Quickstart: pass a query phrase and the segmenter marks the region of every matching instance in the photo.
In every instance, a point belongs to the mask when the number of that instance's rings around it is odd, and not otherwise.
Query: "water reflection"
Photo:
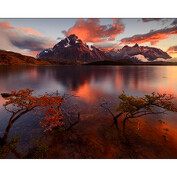
[[[83,101],[87,102],[96,102],[100,96],[110,96],[119,95],[123,89],[130,94],[135,95],[141,95],[155,91],[163,92],[166,91],[170,93],[176,93],[177,85],[177,74],[175,74],[177,71],[177,66],[113,66],[59,66],[33,67],[14,67],[10,67],[0,66],[0,92],[8,92],[12,90],[17,90],[27,88],[34,89],[38,93],[48,92],[57,90],[61,93],[68,92],[73,92],[77,94]],[[0,97],[0,104],[2,105],[3,101]]]
[[[100,98],[103,97],[107,99],[116,99],[119,94],[124,90],[129,94],[136,96],[141,96],[147,93],[150,93],[154,91],[172,93],[176,95],[177,93],[177,66],[39,66],[35,67],[23,66],[17,66],[13,67],[5,66],[0,66],[0,92],[8,92],[12,90],[16,90],[23,89],[27,88],[34,89],[36,93],[52,92],[57,90],[61,93],[74,93],[80,97],[75,98],[85,104],[83,104],[86,108],[87,112],[93,112],[93,107],[98,104]],[[36,129],[41,133],[41,130],[35,117],[28,119],[24,119],[18,122],[15,128],[12,128],[12,134],[20,132],[25,136],[31,128]],[[7,122],[7,116],[4,111],[2,107],[4,101],[0,96],[0,111],[1,115],[0,118],[1,122],[0,129],[0,135],[6,126]],[[173,118],[169,118],[169,125],[173,126],[174,133],[177,125],[177,120]],[[21,129],[22,124],[27,126],[23,129]],[[173,117],[175,115],[169,114]],[[30,133],[31,137],[32,135],[31,131]]]
[[[38,93],[48,91],[52,91],[59,90],[61,93],[73,91],[81,97],[83,101],[90,102],[96,101],[99,96],[104,95],[118,95],[123,89],[130,94],[137,95],[141,95],[145,93],[149,93],[155,91],[163,92],[167,91],[174,94],[177,87],[177,75],[175,74],[177,71],[177,67],[173,66],[114,66],[116,67],[108,66],[62,66],[30,67],[14,67],[10,67],[0,66],[0,92],[4,92],[8,91],[21,89],[28,88],[34,89]],[[3,101],[1,97],[0,102],[1,104]]]

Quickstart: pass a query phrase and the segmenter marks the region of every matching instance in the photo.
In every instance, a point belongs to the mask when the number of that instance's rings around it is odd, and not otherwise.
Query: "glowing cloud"
[[[173,46],[169,47],[170,48],[166,51],[169,52],[177,52],[177,46]]]
[[[175,46],[173,46],[169,47],[169,49],[165,52],[167,52],[174,57],[177,57],[177,45]]]
[[[63,31],[63,33],[67,36],[71,34],[74,34],[78,36],[79,38],[85,42],[91,42],[95,43],[109,41],[113,41],[117,35],[124,32],[124,25],[121,20],[122,19],[113,19],[113,24],[104,25],[100,25],[100,20],[98,19],[88,19],[86,20],[82,19],[78,19],[73,27],[72,27],[67,31]]]
[[[57,42],[52,39],[48,37],[44,37],[43,35],[36,31],[30,28],[22,27],[15,27],[11,26],[8,22],[0,22],[0,30],[1,44],[0,49],[5,50],[11,50],[17,52],[23,53],[24,54],[28,54],[33,56],[37,53],[46,48],[48,48],[54,45]]]
[[[10,22],[0,22],[0,27],[3,29],[13,29],[12,25],[11,27],[9,23]]]
[[[117,50],[122,48],[123,47],[118,44],[119,43],[115,43],[109,42],[111,43],[107,42],[103,43],[105,42],[101,43],[95,43],[94,46],[99,48],[105,51],[113,50],[111,49]]]
[[[30,28],[22,27],[20,27],[16,28],[20,31],[24,31],[22,32],[27,33],[31,35],[35,35],[43,37],[44,36],[40,33]]]
[[[173,26],[175,27],[161,29],[159,30],[152,30],[148,33],[144,34],[140,34],[132,36],[133,37],[123,38],[121,41],[122,43],[127,44],[132,44],[137,43],[141,44],[142,43],[149,42],[152,44],[150,45],[155,45],[161,40],[167,39],[168,37],[172,35],[176,35],[177,33],[177,26]]]

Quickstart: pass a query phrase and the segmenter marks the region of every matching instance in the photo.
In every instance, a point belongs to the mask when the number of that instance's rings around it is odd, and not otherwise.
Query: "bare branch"
[[[108,104],[106,103],[102,103],[100,106],[107,110],[113,117],[114,118],[115,118],[114,114],[112,112],[109,108],[104,106],[104,104]]]
[[[141,117],[147,115],[158,114],[162,114],[166,112],[167,111],[163,111],[159,112],[149,112],[135,116],[133,116],[125,117],[129,119],[130,118],[136,118]]]
[[[74,126],[80,122],[80,113],[78,113],[78,120],[76,122],[72,123],[71,124],[66,130],[69,130]]]
[[[35,106],[29,109],[26,109],[26,110],[22,112],[12,120],[12,124],[13,123],[19,118],[28,112],[29,112],[36,107],[38,106]]]

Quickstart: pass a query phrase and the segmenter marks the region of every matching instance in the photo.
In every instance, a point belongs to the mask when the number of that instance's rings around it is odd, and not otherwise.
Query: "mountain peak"
[[[74,34],[69,35],[66,39],[70,39],[69,40],[71,44],[75,44],[78,39],[78,37]]]
[[[97,48],[93,46],[89,46],[80,39],[74,34],[71,34],[64,39],[59,42],[51,49],[46,49],[37,55],[37,58],[41,59],[58,60],[68,60],[77,61],[75,60],[84,61],[101,61],[107,59],[112,59],[112,56],[109,54],[105,52],[100,50]]]
[[[78,36],[74,35],[76,34],[72,34],[66,37],[69,37],[67,38],[74,39],[78,39]]]
[[[140,46],[136,43],[133,47],[138,47]]]

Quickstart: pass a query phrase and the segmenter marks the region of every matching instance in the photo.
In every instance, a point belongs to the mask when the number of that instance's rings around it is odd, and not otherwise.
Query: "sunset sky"
[[[117,49],[121,48],[125,45],[129,45],[131,46],[137,43],[141,45],[146,46],[156,47],[168,52],[170,56],[177,58],[177,19],[162,19],[158,18],[154,19],[150,18],[142,19],[94,19],[39,19],[9,19],[0,19],[0,38],[1,42],[0,49],[13,51],[28,55],[36,56],[37,53],[46,48],[50,48],[62,39],[71,34],[75,34],[81,39],[89,45],[94,45],[103,49],[106,50],[114,48]]]

